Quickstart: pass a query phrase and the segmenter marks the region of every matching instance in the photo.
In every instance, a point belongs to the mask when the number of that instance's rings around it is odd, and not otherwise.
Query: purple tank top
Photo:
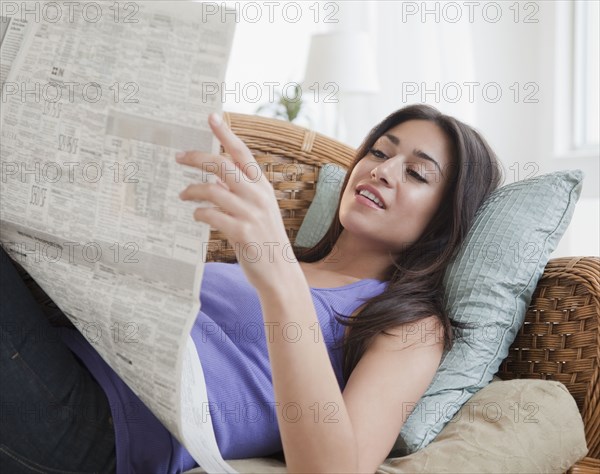
[[[201,307],[191,333],[200,357],[206,381],[210,412],[219,449],[224,460],[266,456],[283,450],[277,422],[266,339],[271,331],[285,331],[284,335],[292,341],[297,335],[298,328],[292,322],[284,326],[265,326],[256,290],[248,282],[239,264],[231,264],[211,262],[205,266],[201,290]],[[116,438],[117,473],[172,473],[184,471],[198,466],[185,448],[180,444],[106,363],[77,330],[64,329],[62,333],[64,341],[83,362],[104,390],[110,403]],[[323,338],[340,387],[344,388],[342,373],[342,350],[332,347],[342,340],[345,327],[335,320],[335,313],[349,315],[367,299],[383,292],[387,283],[372,279],[367,279],[337,288],[310,288]],[[315,327],[314,338],[318,334]]]

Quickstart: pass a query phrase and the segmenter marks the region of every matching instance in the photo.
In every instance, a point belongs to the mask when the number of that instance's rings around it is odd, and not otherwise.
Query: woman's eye
[[[427,180],[421,175],[416,171],[413,169],[408,169],[408,174],[413,177],[419,181],[426,183],[427,183]]]
[[[381,151],[377,149],[373,148],[371,150],[370,148],[370,153],[374,156],[378,158],[387,158],[387,156]]]

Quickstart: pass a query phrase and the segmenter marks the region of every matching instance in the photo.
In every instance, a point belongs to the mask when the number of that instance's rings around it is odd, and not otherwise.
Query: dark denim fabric
[[[115,471],[115,437],[108,400],[102,389],[88,371],[60,339],[58,329],[49,324],[42,308],[4,250],[0,248],[0,450],[0,473],[109,473]]]

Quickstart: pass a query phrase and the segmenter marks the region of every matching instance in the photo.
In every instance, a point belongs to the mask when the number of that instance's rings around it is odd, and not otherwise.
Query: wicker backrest
[[[576,400],[584,421],[590,456],[600,457],[600,394],[599,373],[600,351],[600,261],[598,257],[552,259],[548,264],[536,290],[524,324],[498,374],[502,379],[525,378],[557,380],[564,384]],[[320,168],[323,164],[332,162],[347,167],[354,157],[355,150],[330,138],[287,122],[243,114],[225,113],[224,118],[233,130],[247,145],[274,186],[287,232],[292,244],[313,197]],[[236,256],[222,234],[213,230],[209,243],[207,260],[230,261]]]
[[[354,149],[335,140],[315,132],[284,121],[249,115],[224,112],[223,117],[230,127],[245,143],[249,147],[260,166],[274,187],[277,196],[286,230],[292,245],[308,208],[314,196],[320,168],[324,163],[335,163],[348,168],[354,157]],[[234,250],[220,232],[212,231],[208,245],[207,260],[230,261],[235,258]]]

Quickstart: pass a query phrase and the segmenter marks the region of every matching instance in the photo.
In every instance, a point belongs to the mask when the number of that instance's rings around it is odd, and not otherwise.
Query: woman
[[[213,114],[208,123],[231,158],[194,151],[177,154],[178,163],[214,171],[217,162],[219,183],[191,185],[180,193],[183,200],[212,202],[217,207],[196,209],[194,218],[222,231],[234,248],[262,249],[261,254],[239,256],[238,264],[207,263],[201,290],[202,307],[192,332],[204,368],[214,429],[224,459],[267,455],[283,449],[289,472],[374,472],[389,453],[408,414],[407,408],[418,401],[432,380],[443,352],[451,346],[451,324],[442,307],[442,274],[459,247],[481,203],[501,181],[495,155],[475,130],[429,106],[417,105],[394,112],[372,130],[359,149],[345,181],[336,215],[325,237],[312,249],[297,252],[298,262],[281,250],[289,244],[273,189],[265,177],[244,174],[257,168],[249,149]],[[75,331],[69,330],[54,338],[37,305],[7,258],[3,258],[2,286],[9,289],[2,299],[2,374],[3,380],[2,403],[6,413],[0,448],[3,463],[13,472],[102,472],[114,470],[144,472],[180,472],[195,466],[191,457]],[[71,416],[58,424],[47,415],[32,421],[32,407],[52,404],[87,408],[70,410]],[[234,331],[234,326],[255,323],[264,328],[257,339]],[[45,337],[31,337],[43,331]]]

